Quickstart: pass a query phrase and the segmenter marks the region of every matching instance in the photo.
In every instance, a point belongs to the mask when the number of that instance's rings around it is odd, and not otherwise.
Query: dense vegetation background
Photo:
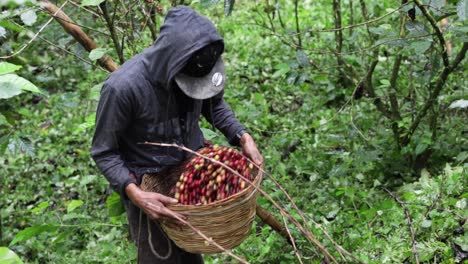
[[[284,0],[240,1],[199,0],[185,2],[215,22],[226,43],[225,60],[230,78],[225,98],[254,137],[265,158],[265,168],[288,192],[307,217],[305,224],[286,197],[267,177],[261,187],[310,230],[338,262],[391,263],[463,263],[468,258],[467,209],[467,83],[465,54],[467,49],[467,1],[418,0],[410,1],[331,0],[305,1]],[[68,0],[52,2],[95,42],[78,41],[62,27],[63,17],[54,19],[60,12],[51,10],[52,3],[45,1],[0,1],[0,161],[0,263],[135,263],[136,250],[128,238],[126,219],[119,206],[119,197],[111,192],[89,156],[90,143],[94,129],[94,113],[101,85],[112,65],[110,57],[119,65],[152,43],[167,11],[176,1]],[[233,252],[252,263],[299,263],[293,247],[259,220],[254,223],[250,237]],[[318,263],[329,260],[292,225],[288,224],[303,263]],[[205,136],[216,143],[227,144],[222,135],[210,129],[203,120]],[[232,262],[231,256],[220,254],[205,257],[207,263]],[[267,208],[280,220],[284,219],[265,198],[259,197],[259,204]]]

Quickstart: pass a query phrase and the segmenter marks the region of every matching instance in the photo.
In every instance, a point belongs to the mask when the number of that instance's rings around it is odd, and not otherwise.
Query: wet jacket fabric
[[[177,86],[173,78],[183,67],[194,52],[210,43],[222,40],[212,22],[185,6],[180,6],[170,9],[160,30],[160,35],[152,46],[129,60],[107,78],[102,87],[100,99],[96,113],[96,128],[92,143],[91,155],[99,168],[106,177],[115,191],[125,196],[124,188],[135,180],[129,175],[131,171],[140,179],[143,174],[161,172],[169,166],[178,164],[187,155],[183,151],[173,147],[163,147],[141,144],[146,141],[182,144],[194,150],[202,147],[204,143],[203,135],[199,127],[200,116],[202,115],[226,136],[231,144],[239,145],[237,134],[244,129],[224,100],[223,92],[207,100],[197,100],[187,97]]]

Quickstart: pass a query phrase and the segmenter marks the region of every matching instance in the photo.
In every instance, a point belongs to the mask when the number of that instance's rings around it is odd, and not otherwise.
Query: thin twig
[[[381,16],[364,22],[337,28],[326,29],[318,30],[307,30],[297,33],[293,33],[287,35],[292,35],[308,33],[317,33],[330,32],[341,31],[361,26],[371,24],[383,19],[392,14],[400,10],[408,4],[404,4],[402,5],[401,5],[396,9]]]
[[[71,52],[65,48],[61,47],[54,43],[40,36],[36,37],[39,39],[40,39],[45,42],[52,46],[65,52],[77,58],[77,59],[90,65],[94,65],[94,63],[86,60],[72,52]],[[19,24],[13,21],[8,21],[20,27],[24,30],[28,31],[26,28]],[[100,69],[104,71],[106,71],[102,68],[98,68]]]
[[[109,36],[111,35],[107,33],[92,27],[89,27],[82,24],[77,23],[77,22],[65,19],[62,17],[56,16],[56,14],[51,14],[46,11],[43,9],[41,9],[42,12],[46,12],[49,15],[58,20],[61,20],[67,23],[75,25],[89,30],[92,31],[99,33],[105,36]]]
[[[212,239],[208,237],[204,234],[198,229],[194,227],[191,223],[183,219],[176,214],[170,210],[168,210],[169,215],[176,219],[182,223],[188,226],[195,232],[209,243],[212,244],[227,254],[236,259],[242,263],[248,264],[249,262],[240,257],[236,255],[230,250],[226,249],[220,245]],[[153,208],[159,210],[159,207],[155,206],[153,203],[149,202],[145,203]]]
[[[412,221],[408,210],[401,200],[394,194],[390,191],[388,189],[384,188],[385,191],[401,206],[404,210],[408,224],[410,231],[411,235],[412,247],[412,252],[415,258],[415,260],[416,264],[418,264],[420,263],[416,246],[417,243],[415,237],[415,232],[412,225]]]
[[[168,143],[164,143],[144,142],[144,144],[167,147],[175,147],[181,149],[197,156],[208,160],[225,168],[235,175],[239,177],[251,185],[258,191],[277,208],[280,212],[285,214],[299,229],[303,235],[318,247],[322,253],[324,253],[326,257],[332,259],[334,263],[338,263],[336,260],[325,248],[315,237],[315,236],[306,230],[291,214],[284,209],[267,193],[258,186],[257,186],[247,178],[243,176],[234,170],[230,167],[223,163],[203,155],[184,146],[176,144]],[[264,173],[266,173],[261,167],[255,166]]]
[[[289,237],[291,241],[291,243],[294,249],[294,252],[298,260],[301,264],[303,264],[302,259],[298,250],[297,249],[293,236],[291,234],[287,225],[286,217],[282,214],[282,217],[286,231],[287,232]]]
[[[123,64],[125,61],[123,53],[123,49],[120,45],[120,44],[117,33],[116,32],[115,27],[113,23],[114,22],[111,18],[107,7],[107,1],[103,1],[99,6],[102,12],[102,16],[103,16],[106,22],[107,27],[111,35],[112,40],[115,47],[116,52],[119,59],[120,64]]]
[[[17,51],[10,55],[6,56],[0,56],[0,59],[7,59],[15,56],[19,54],[27,48],[39,35],[54,19],[53,17],[49,19],[39,30],[24,46]],[[62,10],[61,9],[69,2],[67,1],[65,1],[58,9],[55,13],[54,15],[55,15]]]
[[[97,17],[101,17],[99,16],[101,15],[96,12],[79,4],[72,0],[68,0],[70,3],[78,8],[82,9]]]

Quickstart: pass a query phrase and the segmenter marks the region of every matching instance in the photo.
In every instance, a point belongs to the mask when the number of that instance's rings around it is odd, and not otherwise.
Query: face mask
[[[217,42],[210,44],[195,52],[192,56],[188,61],[186,65],[181,71],[181,73],[194,77],[201,77],[206,75],[211,72],[212,69],[216,63],[220,56],[223,51],[223,46],[222,42]]]

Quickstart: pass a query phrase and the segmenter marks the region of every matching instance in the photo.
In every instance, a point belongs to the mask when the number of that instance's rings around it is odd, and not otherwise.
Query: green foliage
[[[463,263],[468,250],[466,229],[467,209],[466,91],[465,60],[445,80],[439,94],[431,99],[444,68],[439,40],[434,37],[434,29],[414,3],[401,6],[399,1],[352,1],[354,14],[351,18],[351,1],[341,1],[342,26],[360,24],[342,31],[342,43],[337,32],[324,30],[336,27],[331,1],[277,1],[245,2],[200,0],[190,2],[191,6],[213,19],[225,40],[226,52],[224,56],[229,76],[225,97],[239,119],[254,137],[265,159],[265,169],[278,180],[305,213],[308,226],[320,242],[341,262],[341,257],[329,237],[365,263],[416,263],[416,254],[421,263]],[[40,35],[57,46],[40,39],[19,54],[0,64],[0,93],[0,129],[0,180],[0,246],[0,263],[4,259],[20,261],[13,251],[28,263],[135,263],[137,251],[128,237],[127,223],[119,195],[110,192],[107,183],[88,154],[94,127],[95,109],[102,83],[108,74],[95,64],[105,54],[118,61],[119,55],[104,19],[89,19],[100,12],[96,7],[104,1],[82,1],[81,5],[94,11],[93,15],[76,6],[66,5],[63,10],[95,40],[99,48],[87,52],[54,21]],[[143,50],[154,38],[140,9],[162,5],[163,11],[153,15],[156,28],[162,23],[165,12],[175,1],[160,1],[128,6],[128,16],[122,13],[123,7],[111,1],[105,1],[111,14],[116,10],[114,28],[123,47],[121,51],[124,60]],[[50,17],[45,12],[34,12],[36,6],[30,3],[22,6],[9,1],[8,8],[0,16],[0,56],[8,56],[19,50]],[[253,263],[297,263],[293,248],[267,225],[257,219],[247,240],[233,252]],[[437,23],[447,16],[450,25],[442,28],[444,37],[452,43],[451,64],[466,41],[466,1],[450,1],[445,5],[440,1],[423,1]],[[288,224],[304,263],[321,263],[323,256],[292,224]],[[282,192],[267,177],[261,186],[296,218],[302,221]],[[202,119],[203,132],[208,139],[226,146],[226,139]],[[233,260],[225,254],[205,255],[206,263],[229,263]],[[260,197],[258,203],[269,210],[282,222],[282,217],[265,198]],[[428,101],[431,105],[413,132],[412,126]],[[373,23],[365,23],[364,7]],[[391,74],[398,61],[400,67],[396,75]],[[374,61],[375,67],[368,80],[367,76]],[[414,235],[416,253],[412,247],[412,231]],[[301,2],[296,15],[294,2]],[[377,98],[383,103],[382,108],[376,105]],[[398,103],[392,108],[392,99]]]
[[[12,251],[9,249],[5,247],[0,247],[0,263],[5,264],[23,264],[22,260]]]

